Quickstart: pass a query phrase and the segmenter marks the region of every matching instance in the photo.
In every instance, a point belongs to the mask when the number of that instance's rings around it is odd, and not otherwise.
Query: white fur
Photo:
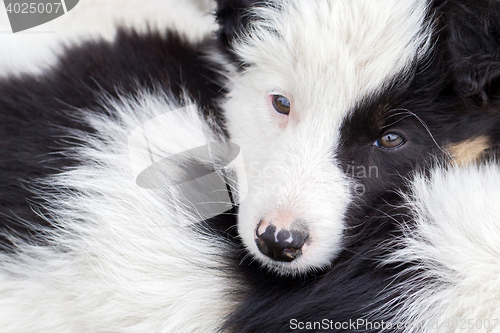
[[[16,34],[12,33],[4,6],[0,4],[0,76],[23,73],[39,73],[55,64],[57,57],[63,50],[65,46],[76,44],[89,40],[101,38],[111,41],[115,35],[117,26],[131,27],[143,32],[150,28],[163,31],[167,28],[171,28],[186,35],[190,41],[198,41],[216,28],[213,16],[206,12],[208,8],[208,1],[188,0],[150,0],[146,1],[134,0],[80,0],[76,7],[63,16],[39,26]]]
[[[485,166],[478,166],[439,168],[433,171],[430,180],[420,175],[413,183],[413,192],[407,199],[417,223],[415,229],[406,229],[408,237],[400,240],[404,248],[396,253],[389,261],[402,260],[408,262],[414,261],[421,264],[407,271],[414,278],[395,288],[408,299],[395,299],[404,302],[403,306],[398,305],[395,321],[410,323],[421,323],[428,325],[418,332],[496,332],[500,329],[500,168],[496,162]],[[474,323],[474,329],[468,329],[469,320]],[[403,332],[415,332],[415,328],[410,327]],[[491,325],[489,329],[484,329],[487,319]],[[492,329],[496,321],[496,329]]]
[[[334,151],[338,143],[341,124],[361,99],[375,93],[397,74],[404,73],[411,62],[424,56],[428,50],[430,34],[426,20],[426,1],[337,1],[287,0],[278,2],[283,9],[262,8],[254,13],[263,19],[256,21],[250,33],[241,37],[241,43],[234,46],[238,55],[251,65],[248,70],[234,80],[229,100],[224,107],[232,140],[241,147],[248,179],[249,196],[242,202],[239,218],[239,232],[248,250],[264,264],[284,274],[296,274],[327,265],[339,250],[345,210],[350,200],[352,182],[336,164]],[[276,263],[260,253],[254,241],[255,228],[260,219],[284,215],[305,220],[309,227],[311,242],[300,257],[291,263]],[[288,118],[275,112],[269,102],[269,94],[282,94],[291,101],[292,109]]]
[[[223,265],[224,243],[215,237],[204,237],[185,226],[198,217],[175,213],[176,197],[167,190],[146,190],[137,186],[129,157],[128,139],[131,132],[146,121],[179,107],[161,95],[156,96],[145,93],[137,102],[133,100],[108,101],[108,110],[118,114],[118,121],[105,116],[86,119],[97,131],[97,137],[74,133],[88,144],[73,151],[86,161],[83,165],[45,180],[40,189],[40,195],[44,198],[58,228],[50,238],[50,246],[42,247],[20,244],[19,254],[0,254],[0,320],[2,332],[22,333],[34,332],[141,332],[214,332],[234,305],[234,281],[227,277],[232,272]],[[192,106],[185,112],[172,113],[168,124],[161,121],[148,125],[150,144],[167,156],[204,139],[204,134],[198,128],[197,110]]]

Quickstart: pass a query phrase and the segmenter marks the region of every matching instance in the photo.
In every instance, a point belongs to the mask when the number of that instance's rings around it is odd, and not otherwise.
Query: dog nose
[[[259,250],[265,255],[274,260],[284,262],[290,262],[299,257],[302,253],[302,249],[308,237],[306,232],[298,230],[293,230],[280,229],[278,232],[276,226],[269,224],[263,233],[258,233],[262,222],[262,220],[256,228],[256,243]]]

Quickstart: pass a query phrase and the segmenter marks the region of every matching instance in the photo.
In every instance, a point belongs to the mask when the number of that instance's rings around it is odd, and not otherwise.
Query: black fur
[[[497,97],[498,79],[500,75],[500,2],[493,0],[489,0],[480,2],[467,0],[468,1],[445,1],[441,4],[438,0],[436,4],[441,15],[439,21],[440,28],[443,29],[442,35],[443,41],[449,49],[449,64],[453,82],[453,89],[463,96],[472,98],[478,103],[488,103],[492,97]]]
[[[249,0],[237,1],[225,0],[223,1],[218,1],[217,16],[217,20],[220,26],[218,34],[219,40],[225,47],[230,48],[232,43],[237,39],[239,35],[247,31],[248,25],[251,21],[253,15],[248,11],[253,7],[259,5],[265,5],[264,1]]]
[[[252,21],[261,19],[253,13],[252,9],[264,6],[277,6],[274,2],[262,0],[244,0],[240,1],[224,0],[222,1],[217,1],[216,19],[220,27],[217,34],[218,38],[223,50],[235,63],[239,67],[247,66],[242,59],[239,59],[234,52],[233,45],[234,42],[244,36],[249,34],[250,28]]]
[[[120,30],[114,42],[99,41],[87,42],[79,46],[67,49],[55,67],[38,76],[25,75],[0,80],[0,168],[2,176],[0,180],[0,227],[28,237],[48,224],[34,212],[29,203],[38,201],[27,188],[32,180],[56,173],[81,162],[62,155],[61,152],[76,143],[67,134],[68,128],[92,132],[91,128],[68,115],[83,108],[96,112],[102,112],[100,101],[103,95],[115,97],[119,94],[133,95],[139,90],[165,89],[171,92],[172,96],[180,98],[184,90],[197,103],[210,123],[214,122],[214,128],[223,129],[223,120],[218,105],[219,99],[223,97],[222,78],[223,68],[206,57],[213,43],[208,39],[196,45],[187,42],[175,32],[139,34],[133,31]],[[9,245],[8,241],[0,236],[0,244]]]

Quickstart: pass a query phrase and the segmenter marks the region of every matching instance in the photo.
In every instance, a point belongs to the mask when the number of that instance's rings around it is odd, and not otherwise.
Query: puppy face
[[[445,96],[449,87],[442,77],[443,56],[433,47],[435,23],[428,3],[421,1],[328,1],[282,1],[265,5],[244,1],[238,5],[219,2],[219,20],[222,26],[221,37],[241,66],[241,71],[232,82],[230,95],[224,106],[228,132],[232,141],[240,146],[245,163],[238,172],[240,177],[247,177],[248,194],[241,204],[238,219],[238,231],[248,251],[270,269],[282,274],[299,274],[328,266],[343,248],[345,235],[353,226],[354,217],[375,213],[377,203],[387,202],[402,185],[411,171],[423,166],[437,156],[449,156],[443,145],[453,141],[459,142],[465,138],[450,139],[449,129],[442,128],[444,118],[461,117],[457,114],[450,115],[449,109],[464,109],[463,101]]]

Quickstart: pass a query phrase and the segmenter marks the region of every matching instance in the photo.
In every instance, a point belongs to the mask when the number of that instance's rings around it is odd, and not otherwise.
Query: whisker
[[[395,109],[392,111],[397,111],[401,110],[406,112],[413,116],[418,120],[428,133],[436,146],[447,156],[450,158],[452,158],[451,154],[440,146],[435,139],[434,135],[431,132],[429,128],[425,122],[417,115],[411,111],[407,109]]]
[[[218,92],[220,92],[225,89],[235,80],[251,70],[253,70],[253,68],[249,68],[243,71],[244,72],[239,73],[229,80],[224,86],[220,88]]]

